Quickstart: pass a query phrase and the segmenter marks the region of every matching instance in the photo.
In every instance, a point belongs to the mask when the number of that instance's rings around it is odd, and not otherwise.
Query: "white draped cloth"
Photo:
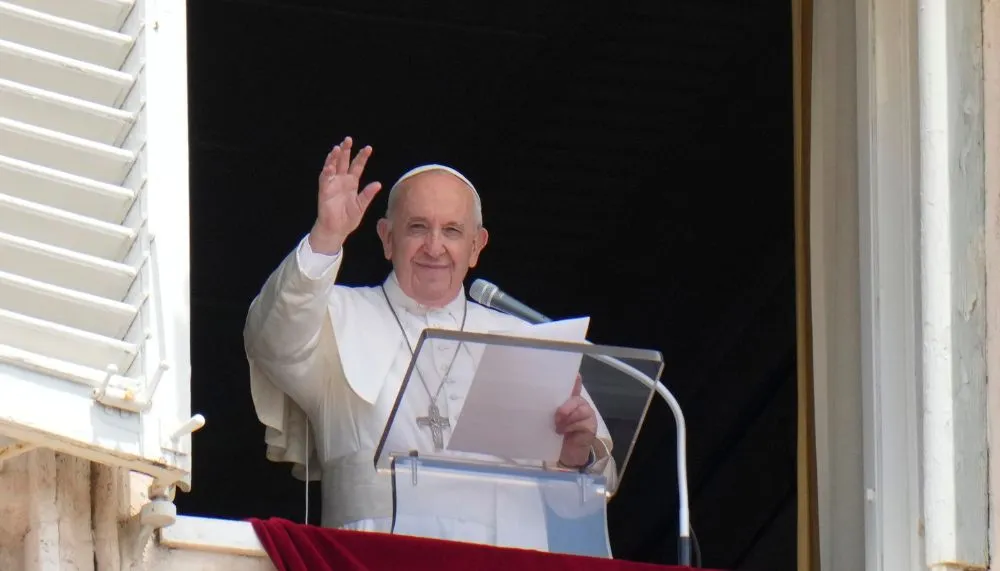
[[[406,501],[416,502],[407,512],[397,512],[393,529],[393,491],[389,475],[375,471],[374,458],[419,337],[425,328],[459,330],[474,332],[513,332],[526,325],[518,319],[468,301],[463,291],[444,308],[428,308],[405,295],[392,273],[380,287],[347,287],[334,283],[345,252],[330,257],[313,252],[304,238],[269,278],[250,308],[244,333],[254,407],[265,429],[268,460],[291,463],[295,477],[322,480],[322,526],[399,533],[523,548],[547,549],[543,504],[538,489],[491,486],[482,482],[440,482],[441,494],[422,493]],[[434,451],[430,430],[417,426],[416,417],[426,415],[431,392],[436,392],[440,412],[454,427],[469,387],[473,357],[466,344],[435,340],[428,357],[419,359],[428,394],[421,394],[425,387],[409,385],[406,399],[397,414],[388,449]],[[614,462],[609,458],[592,469],[604,471],[611,489],[615,487]],[[600,414],[598,435],[609,450],[611,441]],[[427,515],[442,501],[451,506],[446,516]]]

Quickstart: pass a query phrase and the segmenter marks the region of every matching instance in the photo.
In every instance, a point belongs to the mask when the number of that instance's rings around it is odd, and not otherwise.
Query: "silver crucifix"
[[[429,407],[427,417],[420,417],[416,418],[418,426],[430,428],[436,450],[442,450],[444,445],[443,438],[443,428],[450,428],[450,421],[446,418],[441,416],[438,408],[436,404],[432,403]]]

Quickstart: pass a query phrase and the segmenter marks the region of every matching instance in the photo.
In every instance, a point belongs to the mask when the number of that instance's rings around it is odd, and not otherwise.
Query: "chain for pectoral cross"
[[[450,428],[450,422],[448,418],[442,416],[436,402],[462,347],[462,343],[460,342],[435,393],[432,394],[417,366],[415,370],[430,400],[427,417],[416,418],[418,427],[429,427],[434,445],[436,450],[442,450],[444,446],[443,428]],[[415,358],[415,352],[404,327],[383,286],[382,293],[398,325],[410,352],[411,358]],[[463,316],[459,331],[464,331],[468,310],[468,301],[463,308]]]

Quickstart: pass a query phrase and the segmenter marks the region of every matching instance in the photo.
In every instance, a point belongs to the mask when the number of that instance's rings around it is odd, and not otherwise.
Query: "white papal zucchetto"
[[[394,201],[393,199],[397,189],[405,181],[419,174],[431,171],[439,171],[446,172],[454,176],[463,182],[471,189],[473,196],[477,221],[482,224],[482,212],[481,199],[477,190],[470,180],[464,175],[455,169],[446,165],[436,164],[427,164],[416,167],[404,173],[394,184],[390,190],[389,194],[387,210],[390,209]]]

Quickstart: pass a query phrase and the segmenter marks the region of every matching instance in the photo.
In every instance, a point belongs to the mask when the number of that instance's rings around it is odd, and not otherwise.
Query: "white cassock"
[[[251,390],[258,417],[266,428],[267,457],[273,461],[293,463],[293,475],[303,480],[308,457],[310,480],[321,474],[323,502],[322,526],[384,532],[393,531],[393,501],[390,475],[374,470],[374,455],[394,405],[418,339],[424,328],[459,330],[466,310],[464,331],[482,333],[515,330],[525,326],[522,320],[467,301],[464,292],[443,308],[423,307],[403,292],[392,273],[381,287],[348,287],[334,284],[344,255],[328,256],[312,252],[305,238],[270,277],[249,311],[244,335],[251,376]],[[450,505],[448,516],[409,513],[396,513],[395,533],[541,550],[548,550],[544,506],[539,489],[515,489],[482,483],[457,486],[452,483],[441,495],[422,493],[418,499],[431,511],[435,505]],[[425,375],[428,386],[437,392],[442,414],[455,426],[472,375],[443,375],[448,367],[469,368],[472,357],[455,343],[434,340],[433,364],[440,365],[440,376]],[[430,430],[416,426],[415,417],[426,414],[426,402],[400,407],[387,449],[434,451]],[[594,468],[607,474],[609,488],[614,489],[614,461],[609,459]],[[608,432],[598,414],[600,438],[610,447]],[[411,385],[407,389],[407,398],[422,388]]]

